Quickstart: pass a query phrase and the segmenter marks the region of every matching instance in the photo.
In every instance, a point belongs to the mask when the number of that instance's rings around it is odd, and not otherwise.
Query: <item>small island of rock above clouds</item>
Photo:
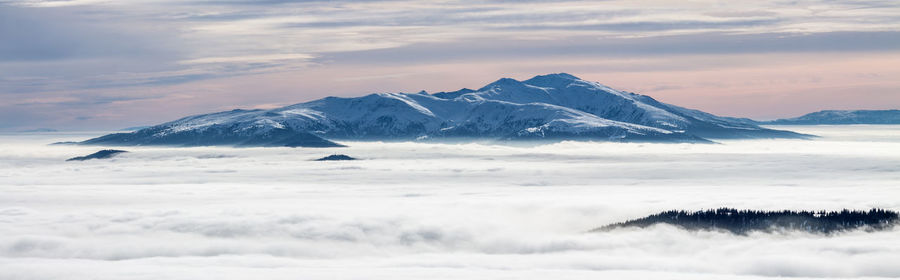
[[[152,145],[197,146],[220,145],[246,146],[329,147],[341,146],[336,141],[401,141],[484,140],[507,141],[536,140],[551,141],[572,140],[640,142],[709,143],[716,139],[771,138],[805,138],[811,136],[788,131],[763,128],[750,119],[724,117],[660,102],[648,96],[616,90],[598,83],[584,80],[568,74],[562,73],[536,76],[525,81],[503,78],[476,90],[464,89],[452,92],[426,93],[380,93],[352,98],[331,97],[269,110],[236,110],[192,116],[127,133],[115,133],[81,142],[96,145]]]
[[[110,158],[122,153],[126,153],[128,151],[120,150],[107,149],[105,150],[101,150],[97,152],[88,155],[70,158],[65,161],[82,161],[94,159],[105,159]]]
[[[317,159],[315,160],[318,161],[340,161],[353,160],[357,160],[357,158],[354,158],[347,155],[339,154],[334,154],[328,156]]]

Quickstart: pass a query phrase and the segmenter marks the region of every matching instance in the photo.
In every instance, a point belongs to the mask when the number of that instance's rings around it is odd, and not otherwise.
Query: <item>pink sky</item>
[[[652,96],[660,101],[721,115],[762,119],[792,117],[823,109],[900,109],[900,6],[871,0],[843,3],[821,0],[801,1],[789,4],[778,1],[721,4],[694,2],[573,1],[524,3],[457,0],[439,3],[400,1],[243,4],[154,1],[115,2],[93,1],[15,1],[0,5],[0,96],[0,131],[46,127],[60,129],[108,129],[155,124],[189,115],[236,108],[270,108],[332,96],[358,96],[375,92],[453,91],[463,87],[477,88],[505,76],[522,80],[540,74],[564,72],[618,89]]]

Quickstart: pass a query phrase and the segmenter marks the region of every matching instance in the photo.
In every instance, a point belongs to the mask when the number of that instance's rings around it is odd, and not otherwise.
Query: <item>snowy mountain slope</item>
[[[806,138],[815,136],[802,134],[789,131],[761,128],[753,120],[745,118],[721,117],[697,110],[685,108],[669,104],[659,102],[648,96],[640,96],[639,98],[646,103],[658,107],[689,120],[688,124],[680,128],[689,133],[700,137],[716,139],[779,138]]]
[[[283,124],[296,130],[311,131],[331,139],[365,139],[374,140],[395,139],[404,140],[426,138],[469,138],[520,139],[540,137],[573,138],[591,138],[599,140],[619,140],[623,138],[657,138],[661,141],[706,141],[701,139],[662,129],[604,119],[578,110],[544,103],[533,103],[521,104],[496,100],[444,99],[426,94],[376,94],[358,98],[328,98],[313,102],[298,104],[267,112],[256,118]]]
[[[511,79],[502,79],[471,93],[462,94],[460,98],[480,98],[521,103],[538,102],[562,106],[593,114],[602,118],[676,131],[682,131],[699,137],[723,139],[742,138],[800,138],[805,136],[793,132],[767,129],[758,127],[752,120],[717,116],[700,111],[680,107],[659,102],[651,97],[628,92],[619,91],[595,82],[586,81],[565,73],[537,76],[521,82]]]
[[[678,133],[656,128],[604,119],[591,114],[569,108],[543,103],[520,104],[493,100],[459,100],[455,102],[465,102],[466,108],[463,114],[448,116],[446,126],[433,136],[444,137],[480,137],[487,136],[511,140],[520,139],[590,139],[608,141],[655,139],[659,141],[695,142],[705,142],[705,140]]]
[[[499,100],[517,103],[546,103],[575,109],[607,119],[644,125],[666,129],[677,128],[687,124],[687,120],[657,107],[651,106],[636,99],[637,95],[618,91],[594,82],[585,81],[571,75],[563,73],[537,76],[522,82],[506,78],[499,80],[484,87],[475,92],[464,94],[458,98]]]
[[[87,140],[80,143],[91,145],[120,145],[124,146],[139,145],[201,146],[225,145],[238,146],[264,146],[311,147],[336,147],[343,146],[305,131],[298,131],[268,119],[256,117],[266,112],[259,110],[233,110],[231,111],[186,117],[175,121],[154,126],[133,132],[111,134]]]
[[[504,78],[476,90],[465,89],[431,95],[425,92],[413,93],[379,93],[353,98],[331,97],[270,110],[237,110],[193,116],[129,133],[119,133],[88,140],[84,144],[153,145],[180,145],[299,146],[322,147],[339,145],[322,138],[349,140],[407,140],[464,138],[470,139],[517,140],[547,139],[552,140],[576,139],[606,141],[711,142],[705,138],[741,138],[774,137],[803,138],[803,134],[757,127],[751,120],[722,117],[659,102],[647,96],[624,92],[566,74],[540,75],[524,81]]]
[[[794,118],[780,119],[771,121],[757,122],[760,124],[786,125],[806,125],[829,124],[900,124],[900,110],[823,110]]]

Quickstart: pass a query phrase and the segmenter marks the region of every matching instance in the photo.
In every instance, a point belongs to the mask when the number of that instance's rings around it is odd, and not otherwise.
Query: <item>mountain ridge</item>
[[[536,76],[523,81],[508,78],[501,78],[476,90],[468,89],[430,94],[424,91],[416,93],[375,93],[357,97],[330,97],[268,110],[235,110],[195,115],[128,133],[118,133],[87,140],[83,144],[152,145],[194,146],[207,145],[321,147],[332,147],[341,145],[329,140],[398,140],[485,139],[501,141],[532,140],[573,140],[645,142],[710,143],[712,139],[753,138],[804,138],[809,136],[788,131],[763,128],[746,119],[723,117],[660,102],[648,96],[618,90],[565,73]]]
[[[758,121],[757,124],[768,125],[815,125],[819,124],[826,125],[834,124],[835,125],[858,124],[900,124],[900,110],[896,109],[891,109],[887,110],[825,110],[809,113],[799,117],[780,119],[769,121]]]

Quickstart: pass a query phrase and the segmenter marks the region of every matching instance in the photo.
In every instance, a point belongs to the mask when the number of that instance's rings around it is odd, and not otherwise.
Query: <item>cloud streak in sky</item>
[[[408,67],[453,64],[478,66],[480,60],[491,60],[501,64],[528,60],[534,64],[562,56],[585,61],[666,56],[789,53],[820,54],[836,52],[851,54],[900,53],[900,5],[890,1],[835,1],[815,0],[786,3],[779,1],[730,2],[708,1],[233,1],[72,1],[0,1],[0,94],[10,99],[57,98],[90,99],[86,91],[100,91],[111,94],[129,94],[134,91],[148,92],[167,100],[175,96],[165,91],[191,92],[196,102],[186,106],[193,113],[223,106],[213,99],[243,99],[249,93],[225,90],[216,97],[200,94],[210,87],[219,88],[228,83],[214,80],[242,76],[260,77],[256,84],[268,84],[279,75],[314,76],[343,72],[337,79],[404,73]],[[439,73],[423,74],[409,79],[444,77],[459,87],[521,73],[570,72],[590,79],[596,71],[579,72],[563,68],[564,62],[537,70],[520,68],[497,69],[476,80],[455,72],[467,71],[464,66]],[[262,103],[295,103],[323,95],[311,84],[281,84],[289,92],[266,92],[261,100],[231,106],[251,106]],[[352,95],[376,91],[384,81],[373,80],[337,94]],[[180,116],[181,111],[163,115],[141,116],[158,122]],[[454,90],[435,83],[424,86],[434,90]],[[754,115],[765,117],[787,114],[783,112],[765,112]],[[80,109],[98,111],[120,109],[101,106]],[[693,65],[658,65],[666,68],[697,67]],[[58,123],[69,123],[66,115],[57,115]],[[15,112],[13,105],[2,104],[0,108]],[[745,62],[728,65],[732,69],[740,69]],[[598,80],[616,87],[617,81]],[[38,124],[0,124],[7,127]],[[897,80],[894,75],[881,81]],[[644,89],[659,85],[639,85]]]

